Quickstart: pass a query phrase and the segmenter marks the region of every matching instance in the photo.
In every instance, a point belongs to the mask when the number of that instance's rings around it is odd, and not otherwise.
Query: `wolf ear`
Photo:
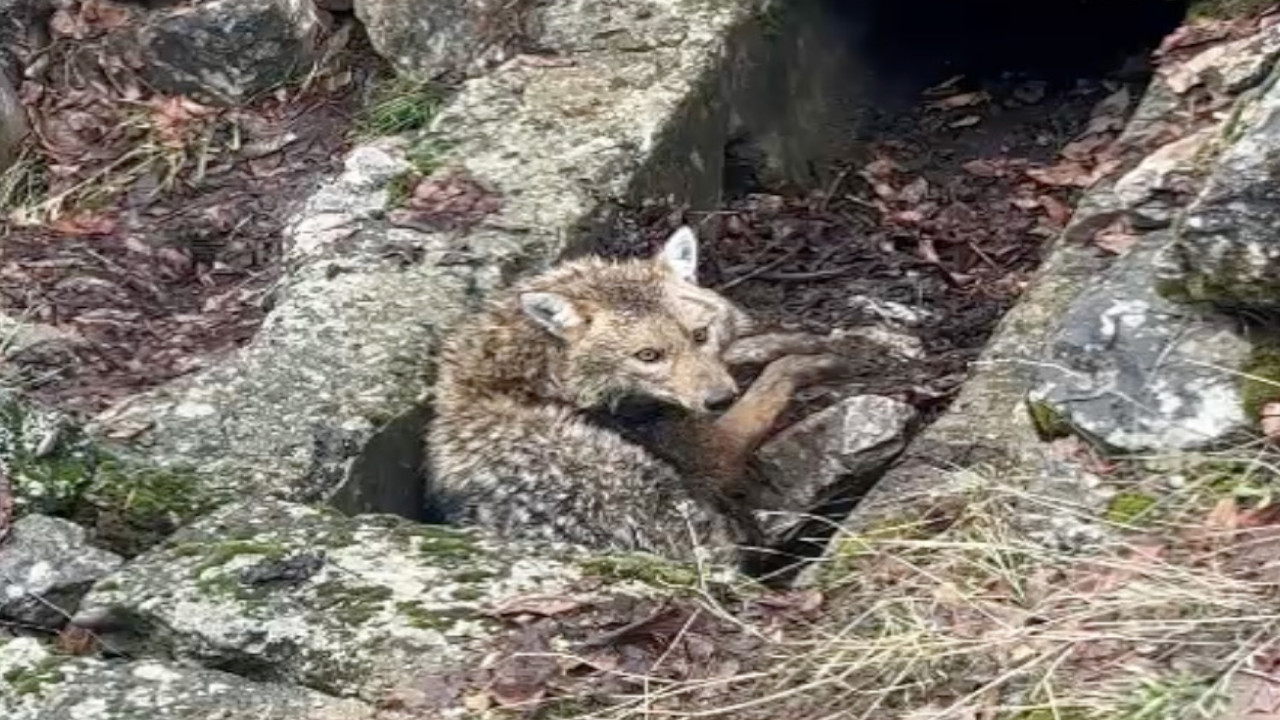
[[[682,226],[669,236],[658,256],[658,260],[669,268],[682,280],[692,283],[696,283],[696,272],[698,261],[698,240],[693,230],[687,226]]]
[[[553,335],[564,338],[570,329],[583,323],[582,317],[569,298],[555,293],[547,292],[525,292],[518,297],[524,313]]]

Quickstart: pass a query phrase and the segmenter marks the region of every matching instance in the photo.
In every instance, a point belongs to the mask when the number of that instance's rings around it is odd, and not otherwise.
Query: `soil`
[[[703,276],[769,328],[825,333],[835,330],[876,326],[918,338],[924,353],[906,365],[883,362],[878,348],[849,384],[813,391],[797,414],[807,413],[854,392],[898,396],[934,416],[954,394],[1000,319],[1020,295],[1052,239],[1060,233],[1079,188],[1038,184],[1025,171],[1054,165],[1062,148],[1087,130],[1101,100],[1122,97],[1126,86],[1116,81],[1080,81],[1063,86],[1018,76],[968,87],[962,80],[904,112],[880,114],[866,127],[866,155],[836,166],[830,187],[804,194],[758,191],[731,198],[715,213],[695,213],[654,202],[630,211],[598,251],[617,258],[652,253],[678,223],[699,225],[704,245]]]
[[[263,321],[281,265],[283,230],[295,208],[325,177],[338,169],[349,144],[363,80],[381,69],[359,37],[327,78],[340,74],[344,81],[273,95],[237,109],[210,108],[181,97],[145,96],[141,102],[119,95],[115,85],[82,81],[78,73],[52,74],[24,87],[24,101],[42,136],[30,146],[48,197],[67,187],[90,186],[83,179],[149,142],[169,140],[183,165],[166,178],[163,159],[126,177],[127,183],[106,196],[80,197],[58,217],[30,223],[6,222],[0,232],[0,311],[54,329],[62,339],[10,357],[18,380],[31,397],[83,417],[95,414],[115,401],[206,366],[248,341]],[[187,140],[201,133],[212,151],[197,160]],[[131,127],[141,105],[144,122]],[[69,42],[59,47],[70,54],[77,45]]]

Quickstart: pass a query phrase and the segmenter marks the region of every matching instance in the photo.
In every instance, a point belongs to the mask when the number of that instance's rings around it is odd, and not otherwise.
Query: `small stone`
[[[124,561],[118,555],[88,545],[86,530],[66,520],[38,515],[27,515],[16,521],[7,540],[0,545],[0,617],[18,622],[50,628],[60,628],[76,610],[79,602],[93,582],[116,569]]]
[[[890,398],[866,395],[848,398],[801,421],[781,432],[757,451],[761,467],[778,496],[767,503],[770,510],[805,513],[812,510],[828,492],[886,466],[904,447],[916,415],[914,408]],[[777,519],[778,524],[790,523],[794,518]]]

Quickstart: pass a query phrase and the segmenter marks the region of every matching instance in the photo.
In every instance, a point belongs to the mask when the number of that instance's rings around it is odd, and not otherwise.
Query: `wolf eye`
[[[635,358],[643,362],[649,363],[653,363],[657,362],[663,358],[663,354],[660,350],[652,348],[647,348],[639,351],[634,354]]]
[[[700,345],[704,343],[708,340],[708,330],[705,328],[699,328],[692,331],[691,336],[694,343]]]

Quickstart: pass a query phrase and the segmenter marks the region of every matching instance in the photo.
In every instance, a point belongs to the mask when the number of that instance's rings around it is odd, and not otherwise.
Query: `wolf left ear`
[[[658,256],[658,261],[664,264],[674,272],[680,279],[690,283],[696,283],[696,273],[698,261],[698,240],[693,230],[687,226],[682,226],[669,236]]]
[[[561,338],[566,338],[572,330],[583,323],[583,318],[570,299],[560,294],[549,292],[523,292],[519,297],[521,308],[525,314],[550,333]]]

